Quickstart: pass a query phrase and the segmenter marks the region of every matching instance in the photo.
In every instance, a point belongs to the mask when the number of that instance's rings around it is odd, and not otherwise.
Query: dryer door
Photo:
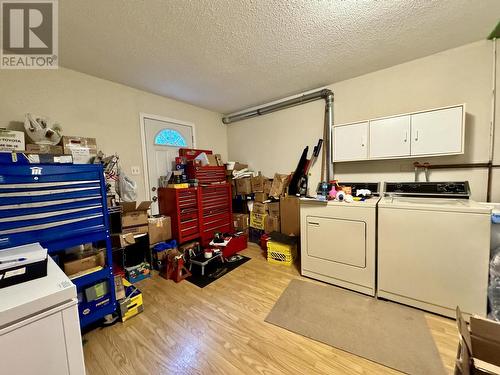
[[[315,216],[307,216],[306,224],[307,236],[307,254],[312,257],[361,268],[366,268],[366,223],[361,221],[333,218],[327,218]]]

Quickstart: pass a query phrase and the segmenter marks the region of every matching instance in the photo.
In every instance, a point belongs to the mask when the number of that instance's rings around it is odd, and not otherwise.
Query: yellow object
[[[250,227],[257,229],[264,230],[265,226],[266,218],[267,214],[261,214],[252,212],[250,215]]]
[[[189,188],[189,183],[180,183],[178,184],[168,184],[167,187],[169,188],[180,189]]]
[[[292,245],[275,242],[270,239],[267,243],[267,259],[269,263],[281,264],[289,266],[293,264],[296,258],[297,254],[296,245]]]
[[[144,310],[142,293],[140,291],[139,294],[132,297],[127,302],[119,301],[122,321],[123,322],[142,312]],[[133,285],[125,279],[121,279],[126,290]]]

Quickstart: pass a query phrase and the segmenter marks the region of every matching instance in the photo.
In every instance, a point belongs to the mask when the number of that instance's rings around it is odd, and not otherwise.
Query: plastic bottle
[[[492,257],[490,261],[490,280],[488,290],[488,297],[491,310],[490,317],[496,321],[500,321],[500,248],[496,248],[496,249],[492,251]]]

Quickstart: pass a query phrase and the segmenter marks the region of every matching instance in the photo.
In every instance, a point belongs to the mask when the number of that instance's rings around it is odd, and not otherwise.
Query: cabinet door
[[[363,122],[354,124],[338,126],[333,128],[333,151],[334,161],[366,160],[368,156],[367,148],[368,132],[368,122]]]
[[[410,115],[402,116],[370,121],[370,158],[380,158],[404,156],[410,156]]]
[[[411,115],[411,155],[440,154],[459,153],[463,153],[463,106],[456,107],[420,113]]]

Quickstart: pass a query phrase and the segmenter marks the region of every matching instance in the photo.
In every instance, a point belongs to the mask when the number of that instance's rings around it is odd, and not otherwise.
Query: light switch
[[[131,169],[131,174],[134,175],[139,175],[140,173],[140,167],[138,166],[132,166]]]

